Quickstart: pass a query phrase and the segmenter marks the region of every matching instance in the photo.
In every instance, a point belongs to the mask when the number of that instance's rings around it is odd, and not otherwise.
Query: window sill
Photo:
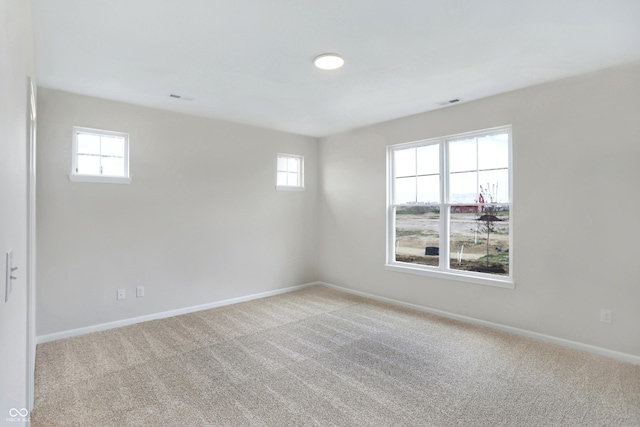
[[[451,271],[445,271],[428,268],[423,268],[409,264],[394,262],[385,264],[385,269],[387,270],[410,274],[433,277],[443,279],[452,280],[483,285],[511,289],[515,289],[515,284],[511,278],[504,278],[504,279],[484,277],[479,275],[478,276],[470,274],[459,273]]]
[[[279,191],[305,191],[305,187],[297,186],[276,186],[276,190]]]
[[[70,181],[75,182],[103,183],[118,184],[131,184],[131,177],[100,176],[96,175],[87,175],[69,174]]]

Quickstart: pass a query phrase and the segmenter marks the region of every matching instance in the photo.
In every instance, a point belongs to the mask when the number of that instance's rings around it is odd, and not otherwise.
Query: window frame
[[[120,184],[130,184],[131,180],[129,167],[130,163],[129,148],[129,134],[122,132],[83,127],[73,126],[72,147],[72,163],[71,172],[69,176],[70,181],[75,182],[105,183]],[[124,138],[124,175],[120,176],[96,174],[82,174],[77,172],[78,154],[78,133],[88,133],[103,136],[115,136]]]
[[[304,156],[300,155],[289,154],[283,153],[277,153],[276,160],[276,172],[275,176],[276,182],[276,189],[280,191],[305,191],[304,180]],[[279,169],[278,163],[281,158],[292,159],[298,160],[297,182],[296,185],[282,185],[278,184],[278,172],[285,172],[289,173],[289,169],[285,170],[287,171]]]
[[[386,258],[385,269],[392,271],[446,279],[505,288],[514,289],[515,285],[513,273],[513,226],[514,222],[513,209],[513,160],[512,125],[507,125],[477,131],[448,135],[441,137],[391,145],[387,147],[387,207]],[[508,136],[508,163],[509,199],[507,203],[498,202],[499,205],[509,205],[509,274],[504,276],[493,274],[453,269],[449,267],[451,239],[450,232],[451,206],[468,205],[481,205],[477,203],[452,203],[449,194],[449,142],[467,138],[479,137],[506,132]],[[394,153],[399,150],[421,147],[435,144],[439,146],[439,154],[440,200],[438,205],[440,209],[439,228],[439,266],[432,266],[396,261],[395,246],[396,237],[395,212],[398,205],[394,205],[395,177]]]

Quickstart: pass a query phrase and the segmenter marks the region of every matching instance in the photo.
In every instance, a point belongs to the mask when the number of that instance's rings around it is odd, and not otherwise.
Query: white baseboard
[[[347,293],[439,316],[485,327],[566,347],[604,356],[613,359],[633,364],[640,365],[640,356],[620,352],[548,335],[474,318],[431,308],[358,291],[324,282],[313,282],[261,293],[194,306],[126,319],[39,336],[35,339],[38,344],[81,335],[135,324],[152,320],[160,319],[238,303],[283,294],[316,285],[323,286]]]
[[[613,359],[633,364],[640,365],[640,356],[633,355],[595,346],[548,335],[513,327],[469,317],[435,309],[379,296],[323,282],[316,282],[320,285],[347,293],[419,311],[447,318],[494,329],[513,334],[546,342],[603,356]]]
[[[36,343],[39,344],[86,334],[135,324],[148,321],[171,317],[238,303],[282,294],[322,284],[318,282],[304,284],[266,292],[209,303],[162,312],[131,318],[100,324],[59,332],[36,337]]]

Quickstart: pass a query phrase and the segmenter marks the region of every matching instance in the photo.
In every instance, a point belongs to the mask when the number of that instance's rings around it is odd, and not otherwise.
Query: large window
[[[125,133],[77,127],[73,127],[72,169],[69,179],[73,181],[119,183],[130,183],[129,168],[129,136]]]
[[[433,275],[480,283],[509,287],[513,287],[512,256],[512,202],[511,127],[503,127],[494,129],[389,147],[389,186],[387,267],[394,270],[427,275]]]

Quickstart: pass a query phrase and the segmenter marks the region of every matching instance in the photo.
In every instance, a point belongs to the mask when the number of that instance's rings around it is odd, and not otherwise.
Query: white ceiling
[[[439,108],[438,102],[459,98],[463,102],[622,63],[640,60],[640,0],[202,0],[33,0],[38,83],[44,87],[186,113],[207,116],[313,136],[323,136],[395,118]],[[347,60],[343,69],[325,72],[314,68],[311,59],[324,52],[337,52]],[[170,94],[183,95],[193,101],[169,98]]]

